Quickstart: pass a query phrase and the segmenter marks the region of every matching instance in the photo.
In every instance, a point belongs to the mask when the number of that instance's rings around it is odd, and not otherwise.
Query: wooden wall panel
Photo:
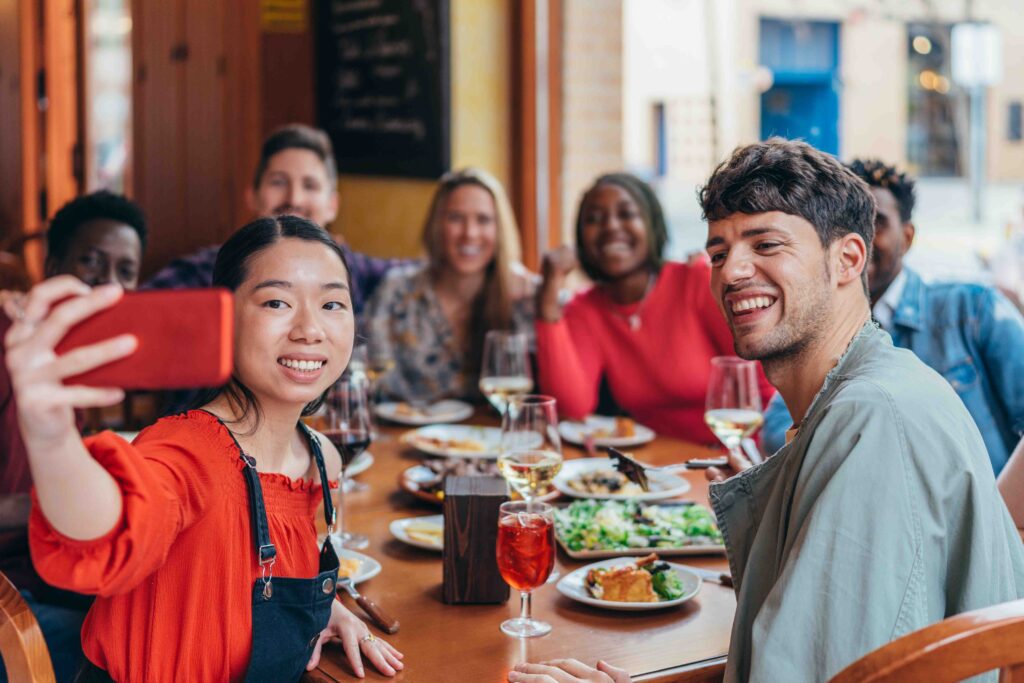
[[[260,147],[264,134],[264,112],[261,106],[263,89],[261,75],[261,65],[265,55],[261,52],[258,4],[249,0],[230,0],[228,18],[225,28],[229,37],[225,39],[227,59],[225,83],[225,107],[224,118],[226,129],[225,140],[230,135],[233,144],[223,146],[230,186],[231,225],[236,229],[252,218],[245,199],[245,191],[251,184],[252,175],[258,161]]]
[[[0,223],[0,246],[23,232],[26,222],[24,198],[22,192],[24,177],[22,135],[21,57],[19,48],[20,0],[0,0],[0,122]]]
[[[44,144],[45,181],[47,190],[46,214],[49,219],[64,204],[79,194],[80,184],[74,161],[75,148],[79,139],[79,110],[78,27],[76,15],[76,0],[44,0],[44,21],[43,44],[46,75],[47,106],[43,115],[46,134]]]
[[[188,58],[183,63],[183,111],[184,125],[181,147],[184,153],[186,169],[184,175],[185,203],[181,215],[181,229],[188,233],[188,241],[197,246],[220,243],[233,231],[230,222],[231,187],[228,181],[223,150],[231,145],[230,132],[224,126],[226,54],[225,3],[205,0],[184,0],[184,33],[188,47]]]

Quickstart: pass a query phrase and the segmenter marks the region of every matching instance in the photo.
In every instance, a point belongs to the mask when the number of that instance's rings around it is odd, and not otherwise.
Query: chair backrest
[[[894,683],[898,681],[926,681],[930,683],[956,682],[983,673],[999,669],[1002,683],[1024,682],[1024,600],[1017,600],[957,615],[909,634],[891,642],[862,657],[831,679],[831,683]]]
[[[6,668],[9,681],[30,681],[34,683],[55,683],[55,677],[48,649],[38,623],[30,608],[15,587],[4,574],[0,571],[0,655]]]

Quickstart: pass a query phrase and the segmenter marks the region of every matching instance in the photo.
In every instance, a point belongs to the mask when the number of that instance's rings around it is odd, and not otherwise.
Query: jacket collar
[[[925,302],[925,286],[923,280],[913,271],[905,267],[906,279],[903,292],[893,316],[893,325],[921,331],[924,327],[923,313]]]

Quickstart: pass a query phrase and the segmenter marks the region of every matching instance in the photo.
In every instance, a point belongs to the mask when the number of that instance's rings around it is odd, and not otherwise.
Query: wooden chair
[[[7,670],[8,680],[14,682],[55,683],[55,677],[48,650],[38,623],[30,608],[15,587],[4,574],[0,571],[0,655]]]
[[[899,681],[926,681],[930,683],[954,682],[997,669],[1001,672],[1000,683],[1024,683],[1024,600],[1017,600],[957,615],[904,636],[873,651],[852,664],[831,679],[831,683],[895,683]]]

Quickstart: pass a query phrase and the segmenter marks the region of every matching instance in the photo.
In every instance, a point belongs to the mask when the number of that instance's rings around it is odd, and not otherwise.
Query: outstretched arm
[[[123,295],[120,287],[107,285],[92,289],[72,276],[61,276],[44,282],[33,288],[25,301],[8,310],[14,322],[6,336],[6,358],[17,403],[19,423],[41,510],[56,530],[74,540],[88,540],[101,537],[113,528],[121,515],[122,497],[116,481],[86,450],[74,422],[74,409],[113,405],[123,400],[122,389],[63,385],[63,380],[130,354],[138,343],[131,335],[124,335],[57,355],[54,348],[74,325],[115,303]]]

